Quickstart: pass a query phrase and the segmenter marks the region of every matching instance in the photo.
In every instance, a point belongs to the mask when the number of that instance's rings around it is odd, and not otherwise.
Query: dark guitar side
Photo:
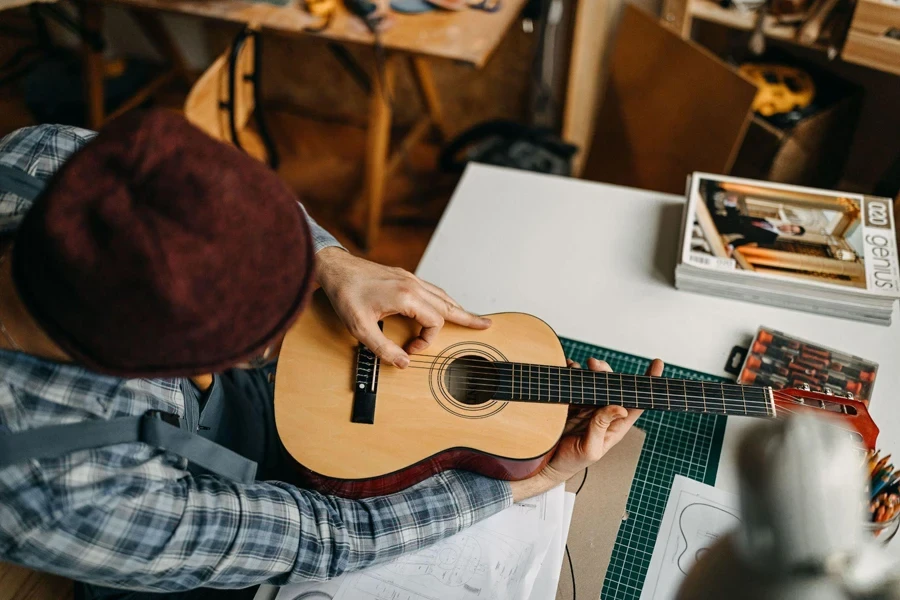
[[[499,457],[464,448],[458,448],[445,451],[404,469],[382,476],[365,479],[347,480],[327,477],[305,467],[291,458],[289,459],[299,478],[302,485],[328,495],[334,495],[354,499],[359,499],[390,494],[401,491],[443,471],[452,470],[465,470],[493,478],[510,481],[522,480],[538,473],[550,460],[552,452],[532,459],[518,460]]]

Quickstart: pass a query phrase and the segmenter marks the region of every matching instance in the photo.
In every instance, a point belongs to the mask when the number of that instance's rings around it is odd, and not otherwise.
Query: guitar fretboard
[[[603,372],[522,363],[494,362],[496,391],[492,396],[498,400],[513,400],[597,406],[615,404],[630,408],[657,410],[698,412],[761,417],[774,417],[775,413],[769,389],[763,387]]]

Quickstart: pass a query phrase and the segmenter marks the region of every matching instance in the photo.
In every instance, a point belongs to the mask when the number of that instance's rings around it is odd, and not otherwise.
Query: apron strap
[[[0,164],[0,192],[8,192],[13,193],[27,200],[33,200],[38,196],[45,186],[45,181],[30,174],[22,170],[6,165]]]
[[[141,442],[178,455],[210,472],[241,483],[250,483],[254,481],[257,468],[256,463],[218,444],[169,423],[166,419],[178,416],[158,411],[149,411],[142,416],[117,418],[107,421],[94,420],[62,425],[49,426],[11,434],[0,434],[0,469],[32,459],[52,458],[76,451],[123,443]]]

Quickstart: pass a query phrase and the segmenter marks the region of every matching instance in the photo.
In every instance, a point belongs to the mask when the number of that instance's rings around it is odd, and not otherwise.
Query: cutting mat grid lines
[[[639,600],[660,525],[674,477],[679,474],[711,485],[715,483],[726,420],[725,416],[664,412],[646,412],[636,424],[646,432],[646,438],[627,503],[628,518],[620,526],[601,596],[601,600]],[[648,359],[562,338],[562,343],[567,356],[584,365],[590,356],[606,361],[617,372],[643,375],[650,363]],[[667,364],[663,375],[668,377],[715,382],[727,381],[727,379]]]

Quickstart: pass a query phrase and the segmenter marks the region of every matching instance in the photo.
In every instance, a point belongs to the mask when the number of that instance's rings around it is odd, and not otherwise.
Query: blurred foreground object
[[[752,428],[742,440],[738,458],[742,520],[741,526],[712,547],[688,575],[679,593],[679,600],[723,598],[736,600],[764,598],[768,600],[900,599],[900,582],[895,565],[865,530],[866,484],[859,450],[840,429],[821,419],[803,414],[784,420],[768,422]]]

